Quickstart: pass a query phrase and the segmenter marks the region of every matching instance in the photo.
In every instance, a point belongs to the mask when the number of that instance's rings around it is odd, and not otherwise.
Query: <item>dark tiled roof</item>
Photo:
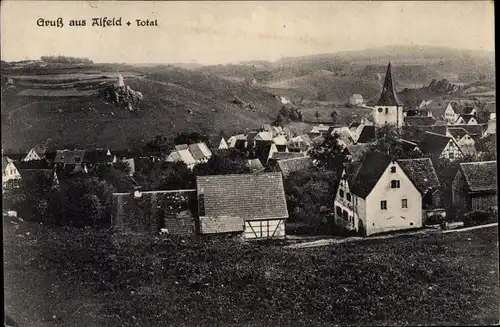
[[[431,159],[427,158],[422,158],[418,159],[401,159],[396,161],[405,173],[415,185],[422,195],[424,195],[430,190],[434,190],[440,188],[440,183],[438,179],[437,175],[432,163]]]
[[[453,140],[451,137],[444,135],[430,132],[426,132],[422,140],[418,145],[419,149],[424,153],[435,154],[441,154],[445,148],[448,143]]]
[[[51,169],[53,168],[53,164],[52,164],[48,161],[44,159],[40,159],[42,160],[38,160],[24,161],[14,162],[14,164],[19,171],[24,170],[38,170]]]
[[[481,125],[480,124],[476,125],[453,125],[454,128],[459,128],[459,127],[463,128],[468,131],[469,134],[472,135],[478,135],[482,136],[485,130],[485,125]]]
[[[99,163],[108,163],[112,162],[113,158],[113,155],[109,155],[107,154],[108,150],[106,149],[96,149],[94,150],[87,150],[84,155],[83,162],[86,163],[98,164]]]
[[[371,125],[365,125],[363,128],[357,141],[357,143],[367,143],[371,142],[375,140],[375,126]]]
[[[449,126],[448,131],[455,140],[457,141],[464,137],[464,136],[469,134],[468,131],[463,128],[459,127],[459,128],[450,127]]]
[[[253,131],[249,132],[246,136],[246,140],[249,141],[253,141],[258,134],[260,132],[256,131]]]
[[[271,159],[276,160],[283,160],[295,158],[305,157],[305,153],[301,152],[274,152],[272,155]]]
[[[475,108],[471,106],[467,106],[461,107],[460,106],[455,108],[454,109],[456,114],[466,115],[470,115],[471,113],[474,109]]]
[[[466,182],[468,186],[471,191],[492,191],[497,189],[497,161],[487,161],[485,162],[480,162],[460,163],[460,169],[464,176]]]
[[[52,178],[54,171],[54,169],[36,169],[38,170],[32,169],[26,169],[22,170],[19,170],[19,174],[20,173],[23,180],[35,180],[42,177],[48,180]]]
[[[360,166],[351,166],[351,169],[354,169],[353,176],[349,177],[350,182],[349,189],[355,194],[365,199],[370,193],[390,163],[391,161],[391,157],[381,152],[366,152]]]
[[[285,178],[286,178],[292,173],[297,171],[309,169],[309,168],[313,167],[313,163],[311,158],[309,157],[304,157],[300,158],[296,158],[283,160],[278,160],[277,164],[284,177]]]
[[[435,118],[431,117],[412,116],[408,116],[404,118],[404,122],[408,125],[413,126],[430,126],[435,124],[436,120]]]
[[[399,99],[397,95],[391,68],[390,62],[388,65],[382,92],[378,101],[376,105],[383,106],[402,106],[403,104],[401,100]]]
[[[246,220],[250,220],[288,218],[288,213],[285,198],[282,175],[276,172],[274,173],[250,174],[224,175],[214,176],[197,176],[197,188],[199,199],[199,208],[203,207],[205,212],[205,216],[215,217],[219,216],[230,217],[240,217]],[[204,197],[201,204],[200,196]]]

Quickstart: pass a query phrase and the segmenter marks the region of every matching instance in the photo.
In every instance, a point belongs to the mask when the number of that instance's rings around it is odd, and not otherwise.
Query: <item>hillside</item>
[[[330,80],[326,84],[336,84],[341,89],[351,88],[354,82],[372,84],[382,79],[389,61],[393,62],[393,73],[396,80],[398,89],[413,88],[428,84],[433,79],[445,79],[458,84],[475,82],[481,79],[490,81],[494,80],[495,64],[493,52],[454,49],[441,47],[413,46],[385,46],[357,51],[352,51],[287,58],[273,62],[261,61],[227,65],[219,65],[200,67],[198,71],[222,76],[228,79],[241,80],[252,77],[261,85],[265,85],[283,89],[291,88],[290,83],[294,84],[294,92],[299,92],[314,100],[318,100],[313,92],[309,92],[311,77],[326,71],[332,73]],[[361,94],[366,97],[370,97],[372,93],[362,94],[365,88],[361,87]],[[297,82],[302,78],[304,83]],[[333,95],[333,99],[340,95]]]
[[[66,74],[60,70],[49,72],[42,76],[5,74],[13,79],[15,87],[9,89],[2,94],[2,146],[5,150],[26,151],[35,144],[50,139],[53,146],[73,145],[78,147],[105,146],[115,149],[127,148],[147,141],[160,134],[171,137],[181,132],[200,132],[216,138],[222,129],[229,133],[240,132],[246,128],[256,128],[274,119],[279,108],[271,94],[260,88],[250,87],[209,75],[170,66],[135,68],[120,72],[131,89],[143,93],[143,100],[138,104],[139,112],[132,112],[106,102],[99,95],[99,91],[103,86],[115,82],[116,72],[107,71],[70,73]],[[236,96],[251,107],[244,107],[229,102]],[[79,87],[67,83],[80,83]]]

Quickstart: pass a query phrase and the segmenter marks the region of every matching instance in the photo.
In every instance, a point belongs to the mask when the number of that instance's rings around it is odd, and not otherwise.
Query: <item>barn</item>
[[[285,238],[285,222],[288,217],[288,212],[286,204],[282,175],[278,172],[271,173],[222,175],[212,176],[197,176],[198,210],[199,216],[200,234],[206,234],[236,233],[241,235],[246,239],[262,239]]]

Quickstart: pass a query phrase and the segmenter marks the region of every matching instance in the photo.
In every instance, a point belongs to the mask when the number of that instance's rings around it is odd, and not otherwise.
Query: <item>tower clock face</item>
[[[381,113],[382,113],[383,109],[382,108],[378,108],[378,112]]]

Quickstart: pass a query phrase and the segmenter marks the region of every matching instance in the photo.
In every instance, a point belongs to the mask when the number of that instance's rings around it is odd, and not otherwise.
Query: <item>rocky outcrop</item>
[[[143,98],[143,94],[140,92],[132,90],[129,86],[119,85],[115,85],[117,84],[106,87],[103,92],[103,97],[105,101],[113,103],[131,111],[138,111],[138,105]]]

